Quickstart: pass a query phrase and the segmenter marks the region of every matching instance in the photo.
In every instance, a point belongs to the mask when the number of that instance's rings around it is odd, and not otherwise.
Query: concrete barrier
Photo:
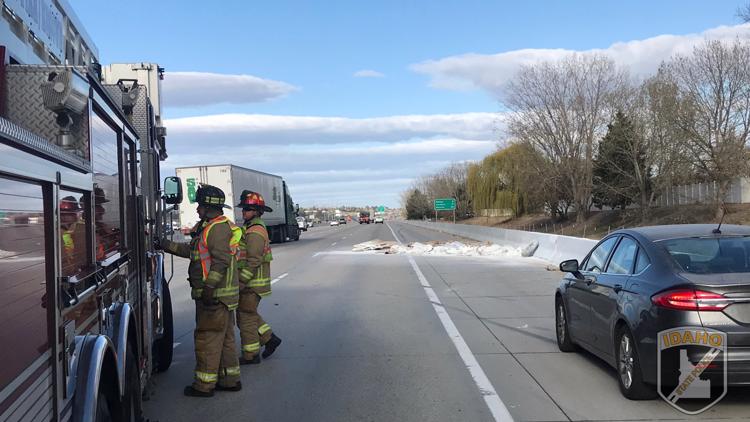
[[[484,241],[521,248],[526,248],[531,242],[539,242],[533,256],[557,264],[566,259],[577,259],[581,261],[596,244],[595,240],[559,235],[471,225],[414,221],[405,221],[409,224],[454,235],[460,236],[479,241]]]

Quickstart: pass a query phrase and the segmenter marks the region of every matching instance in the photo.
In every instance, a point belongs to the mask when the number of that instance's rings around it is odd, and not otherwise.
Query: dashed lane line
[[[272,280],[271,283],[272,285],[276,283],[282,279],[288,276],[288,273],[285,273]]]
[[[473,354],[445,309],[442,303],[412,256],[406,255],[412,267],[446,332],[452,341],[481,394],[493,417],[496,422],[513,422],[513,418]],[[397,243],[402,244],[392,227],[386,223]]]

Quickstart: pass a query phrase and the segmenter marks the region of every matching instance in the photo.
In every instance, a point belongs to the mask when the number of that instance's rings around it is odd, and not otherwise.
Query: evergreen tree
[[[618,112],[613,122],[608,125],[608,132],[599,144],[599,150],[593,164],[593,188],[592,192],[594,205],[600,209],[605,206],[624,209],[636,199],[640,193],[636,176],[636,170],[648,176],[645,153],[642,142],[638,141],[638,133],[632,121],[623,112]]]
[[[432,211],[432,207],[428,198],[418,189],[414,189],[409,195],[406,201],[405,207],[406,209],[407,219],[422,219],[430,215]]]

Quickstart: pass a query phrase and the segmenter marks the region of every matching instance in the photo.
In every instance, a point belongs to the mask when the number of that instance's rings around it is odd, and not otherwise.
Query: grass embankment
[[[676,207],[665,207],[653,208],[645,221],[641,219],[640,209],[635,209],[604,211],[594,210],[588,219],[581,223],[576,223],[574,214],[570,215],[567,221],[555,221],[546,215],[527,215],[516,218],[494,218],[476,217],[461,221],[461,223],[548,233],[553,233],[595,239],[600,239],[611,231],[622,228],[642,226],[676,224],[719,223],[715,216],[715,207],[711,205],[684,205]],[[727,205],[727,214],[724,220],[724,224],[750,224],[750,204]]]

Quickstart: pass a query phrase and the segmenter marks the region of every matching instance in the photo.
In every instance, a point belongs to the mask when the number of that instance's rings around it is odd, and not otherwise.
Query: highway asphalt
[[[318,226],[302,234],[300,241],[274,245],[273,277],[282,277],[273,284],[273,295],[261,302],[260,312],[284,342],[273,356],[258,366],[242,366],[243,391],[235,393],[221,392],[208,399],[183,397],[181,389],[192,381],[194,309],[185,277],[187,260],[175,259],[175,275],[171,284],[175,322],[175,358],[170,370],[155,377],[156,392],[145,405],[145,416],[153,420],[186,422],[214,420],[271,421],[484,421],[505,420],[508,411],[515,421],[622,420],[747,420],[750,414],[749,389],[733,389],[720,404],[700,415],[688,417],[660,400],[633,402],[620,396],[615,371],[588,353],[561,354],[555,344],[553,294],[561,274],[550,269],[550,264],[533,258],[414,257],[350,252],[353,244],[376,239],[406,242],[455,239],[455,237],[399,222],[382,225],[349,224],[338,227]]]

